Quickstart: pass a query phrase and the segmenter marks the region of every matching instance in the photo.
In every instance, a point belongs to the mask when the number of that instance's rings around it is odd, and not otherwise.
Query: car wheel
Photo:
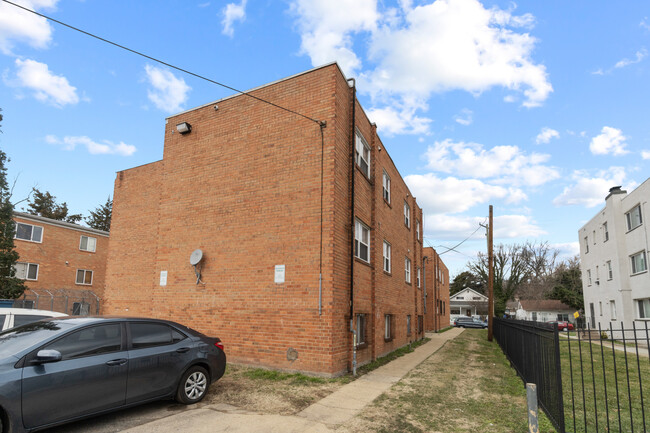
[[[176,399],[179,403],[188,404],[193,404],[202,400],[206,394],[209,386],[209,375],[205,368],[198,366],[193,366],[184,373],[181,378],[176,395]]]

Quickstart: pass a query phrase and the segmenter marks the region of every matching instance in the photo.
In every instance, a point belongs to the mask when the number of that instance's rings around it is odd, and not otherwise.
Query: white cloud
[[[592,138],[589,148],[592,153],[596,155],[604,155],[611,154],[616,156],[625,154],[629,152],[625,148],[627,144],[625,141],[627,137],[625,137],[620,129],[604,126],[601,131],[601,134]]]
[[[574,172],[572,176],[574,184],[564,188],[563,192],[552,201],[555,206],[568,206],[573,205],[582,206],[590,208],[595,206],[604,205],[604,201],[610,188],[614,186],[626,184],[626,173],[623,167],[610,167],[609,169],[598,172],[595,176],[591,176],[588,172],[580,170]],[[631,191],[637,185],[633,182],[627,182],[626,188]]]
[[[292,0],[291,5],[291,10],[298,18],[298,24],[301,35],[301,51],[310,57],[314,66],[318,66],[333,61],[337,61],[345,73],[352,75],[360,68],[361,62],[353,50],[352,34],[365,31],[374,31],[380,16],[377,10],[377,0]]]
[[[79,102],[79,98],[77,94],[77,89],[69,84],[68,80],[62,76],[54,75],[49,69],[48,65],[30,59],[24,60],[16,59],[15,64],[17,69],[15,79],[5,79],[6,84],[13,87],[23,87],[33,91],[33,96],[38,100],[42,102],[47,103],[59,108],[69,104],[75,104]]]
[[[472,124],[473,120],[473,112],[470,110],[465,108],[461,110],[460,114],[456,115],[454,118],[455,121],[460,124],[466,126]]]
[[[46,48],[52,40],[52,28],[45,18],[40,17],[4,2],[0,2],[0,52],[7,54],[11,54],[15,42],[22,42],[39,49]],[[58,0],[16,0],[16,3],[31,10],[46,9],[54,9]]]
[[[546,144],[550,142],[552,138],[558,138],[560,137],[559,132],[550,128],[546,127],[545,126],[537,136],[536,139],[536,143],[539,144]]]
[[[522,215],[502,215],[494,217],[494,238],[498,239],[502,239],[506,238],[510,239],[514,238],[537,237],[548,233],[540,228],[530,216]]]
[[[123,156],[129,156],[136,152],[136,146],[125,144],[124,142],[114,143],[104,139],[100,144],[86,136],[65,136],[62,140],[52,135],[45,136],[45,141],[50,144],[63,146],[63,150],[72,151],[79,145],[84,145],[90,154],[111,154]]]
[[[370,120],[377,124],[379,131],[390,136],[397,134],[424,134],[428,133],[430,124],[433,120],[423,117],[417,116],[413,108],[398,109],[389,106],[382,108],[373,108],[367,111]]]
[[[526,195],[520,189],[490,185],[477,179],[460,179],[453,177],[441,178],[431,173],[421,175],[407,175],[404,180],[426,214],[435,214],[458,213],[466,211],[476,205],[488,202],[493,199],[503,199],[510,203],[514,203],[526,199]]]
[[[635,57],[636,58],[632,59],[625,58],[619,61],[615,64],[614,68],[621,68],[634,64],[641,62],[647,55],[648,54],[647,50],[644,48],[636,52]]]
[[[445,173],[453,174],[463,177],[471,177],[488,179],[493,179],[495,183],[516,185],[538,186],[560,177],[559,172],[554,168],[543,164],[549,160],[550,155],[537,153],[526,154],[516,146],[496,146],[488,150],[484,149],[483,145],[475,143],[453,142],[449,139],[439,142],[435,142],[434,146],[429,146],[425,154],[428,168]]]
[[[425,227],[426,231],[425,236],[428,238],[440,239],[461,240],[466,238],[477,229],[479,224],[487,223],[485,216],[459,216],[443,214],[433,215],[429,216],[425,214]],[[498,240],[503,239],[524,238],[537,237],[546,234],[530,216],[522,215],[500,215],[494,217],[494,237]],[[485,239],[485,230],[481,228],[467,241]]]
[[[649,25],[647,21],[648,19],[649,18],[645,17],[644,18],[640,23],[639,25],[643,28],[647,30],[650,30],[650,23]]]
[[[148,97],[153,104],[158,108],[166,112],[173,112],[180,111],[183,104],[188,100],[188,93],[191,89],[182,78],[178,78],[169,71],[155,66],[146,65],[145,68],[149,83],[153,88],[148,91]]]
[[[224,17],[222,21],[223,28],[222,33],[233,38],[234,32],[233,24],[238,21],[243,22],[246,17],[246,8],[247,0],[241,0],[241,4],[231,3],[227,4],[225,8],[222,11]]]
[[[580,253],[580,247],[579,242],[575,242],[563,243],[558,243],[550,244],[550,248],[560,251],[559,259],[569,259],[574,257]]]
[[[643,150],[641,153],[642,159],[646,160],[650,159],[650,150]]]

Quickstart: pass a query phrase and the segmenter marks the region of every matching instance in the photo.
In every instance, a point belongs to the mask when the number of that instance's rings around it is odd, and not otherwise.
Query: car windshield
[[[69,329],[72,325],[64,322],[54,321],[45,321],[41,322],[34,322],[5,331],[0,333],[0,359],[8,356],[15,355],[27,348],[61,332],[66,329]]]

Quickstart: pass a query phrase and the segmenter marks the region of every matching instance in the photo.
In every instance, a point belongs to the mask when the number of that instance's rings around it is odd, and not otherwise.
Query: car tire
[[[198,366],[193,366],[184,373],[181,378],[176,395],[176,400],[180,403],[188,405],[196,403],[202,400],[207,393],[210,383],[209,374],[205,368]]]

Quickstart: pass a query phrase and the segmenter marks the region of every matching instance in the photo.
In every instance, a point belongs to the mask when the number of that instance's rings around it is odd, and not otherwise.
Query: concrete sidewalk
[[[330,432],[360,413],[362,409],[368,405],[426,359],[436,352],[448,341],[459,335],[463,330],[456,328],[440,334],[426,334],[432,340],[411,352],[359,378],[293,416],[270,415],[253,413],[228,405],[211,405],[189,410],[136,427],[123,431],[130,433],[158,433],[190,431],[194,433],[231,432],[278,432],[297,433],[304,432],[313,433]]]

